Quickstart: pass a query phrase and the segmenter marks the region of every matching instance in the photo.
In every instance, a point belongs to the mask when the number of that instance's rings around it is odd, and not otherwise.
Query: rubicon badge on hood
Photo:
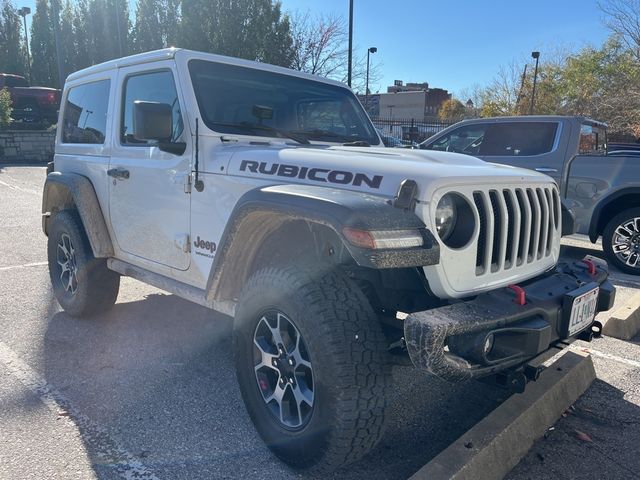
[[[322,168],[317,168],[301,167],[293,165],[242,160],[240,167],[240,171],[245,171],[288,178],[308,179],[313,181],[333,183],[335,184],[360,186],[365,185],[374,189],[379,189],[384,176],[378,175],[369,176],[363,173],[357,173],[341,170],[333,170]]]

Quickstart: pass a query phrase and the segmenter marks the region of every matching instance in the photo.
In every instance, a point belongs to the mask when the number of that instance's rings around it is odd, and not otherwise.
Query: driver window
[[[485,134],[486,126],[482,125],[469,125],[458,128],[449,134],[435,141],[429,148],[433,150],[446,151],[474,155],[478,154]]]
[[[133,135],[133,107],[136,100],[164,103],[172,106],[173,112],[173,125],[171,141],[175,142],[179,141],[184,127],[176,89],[172,73],[165,70],[131,76],[125,80],[123,95],[123,105],[121,123],[121,142],[126,145],[152,145],[156,142],[135,139]]]

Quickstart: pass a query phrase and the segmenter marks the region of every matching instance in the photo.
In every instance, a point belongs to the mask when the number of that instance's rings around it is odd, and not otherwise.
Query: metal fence
[[[375,117],[371,119],[373,123],[383,135],[397,138],[408,141],[420,142],[428,138],[453,124],[454,123],[446,123],[435,121],[420,121],[413,119],[403,119]]]

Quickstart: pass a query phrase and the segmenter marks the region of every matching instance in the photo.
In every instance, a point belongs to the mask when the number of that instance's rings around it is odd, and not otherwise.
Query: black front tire
[[[608,261],[620,270],[626,273],[634,275],[640,275],[640,208],[630,208],[616,215],[609,221],[604,230],[602,236],[603,249]],[[622,238],[615,231],[624,224],[633,225],[628,229],[631,234],[629,245],[630,256],[626,257],[626,252],[615,252],[620,247],[616,247]]]
[[[51,219],[48,235],[48,260],[50,276],[55,297],[63,309],[72,316],[77,317],[90,316],[110,309],[116,301],[119,289],[120,275],[108,269],[106,263],[106,259],[94,257],[80,218],[76,210],[64,210],[59,212]]]
[[[385,425],[386,391],[390,375],[386,341],[377,318],[364,295],[347,276],[339,272],[314,268],[285,267],[259,270],[250,278],[239,299],[234,326],[234,347],[237,377],[246,408],[259,434],[271,450],[282,460],[294,467],[312,469],[317,473],[330,471],[359,459],[371,450],[381,439]],[[283,424],[268,406],[254,370],[256,364],[254,335],[261,320],[267,311],[282,312],[296,328],[304,342],[313,371],[313,405],[306,422],[295,429]]]

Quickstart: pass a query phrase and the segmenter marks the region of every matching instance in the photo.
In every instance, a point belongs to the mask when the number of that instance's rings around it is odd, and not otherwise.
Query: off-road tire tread
[[[365,296],[355,283],[343,273],[332,269],[324,270],[314,265],[305,267],[293,266],[278,268],[266,268],[256,272],[249,280],[244,291],[249,294],[257,289],[284,287],[303,298],[309,309],[322,318],[322,322],[307,322],[305,325],[312,338],[325,339],[324,346],[335,360],[334,366],[336,377],[331,389],[339,407],[331,425],[331,434],[323,456],[315,465],[307,465],[303,458],[298,464],[295,459],[286,459],[294,466],[312,469],[314,473],[324,473],[360,459],[375,447],[383,436],[385,425],[385,413],[387,406],[387,388],[390,381],[390,364],[388,357],[386,339],[374,312]],[[326,367],[313,360],[314,370]]]
[[[104,258],[94,258],[90,244],[77,211],[72,209],[67,209],[56,213],[51,222],[48,250],[49,269],[54,292],[58,287],[56,274],[53,269],[56,264],[57,235],[60,228],[64,229],[70,236],[75,248],[76,264],[79,270],[79,287],[73,302],[58,299],[65,312],[74,317],[89,317],[108,310],[115,304],[118,294],[120,282],[120,275],[108,269]]]

